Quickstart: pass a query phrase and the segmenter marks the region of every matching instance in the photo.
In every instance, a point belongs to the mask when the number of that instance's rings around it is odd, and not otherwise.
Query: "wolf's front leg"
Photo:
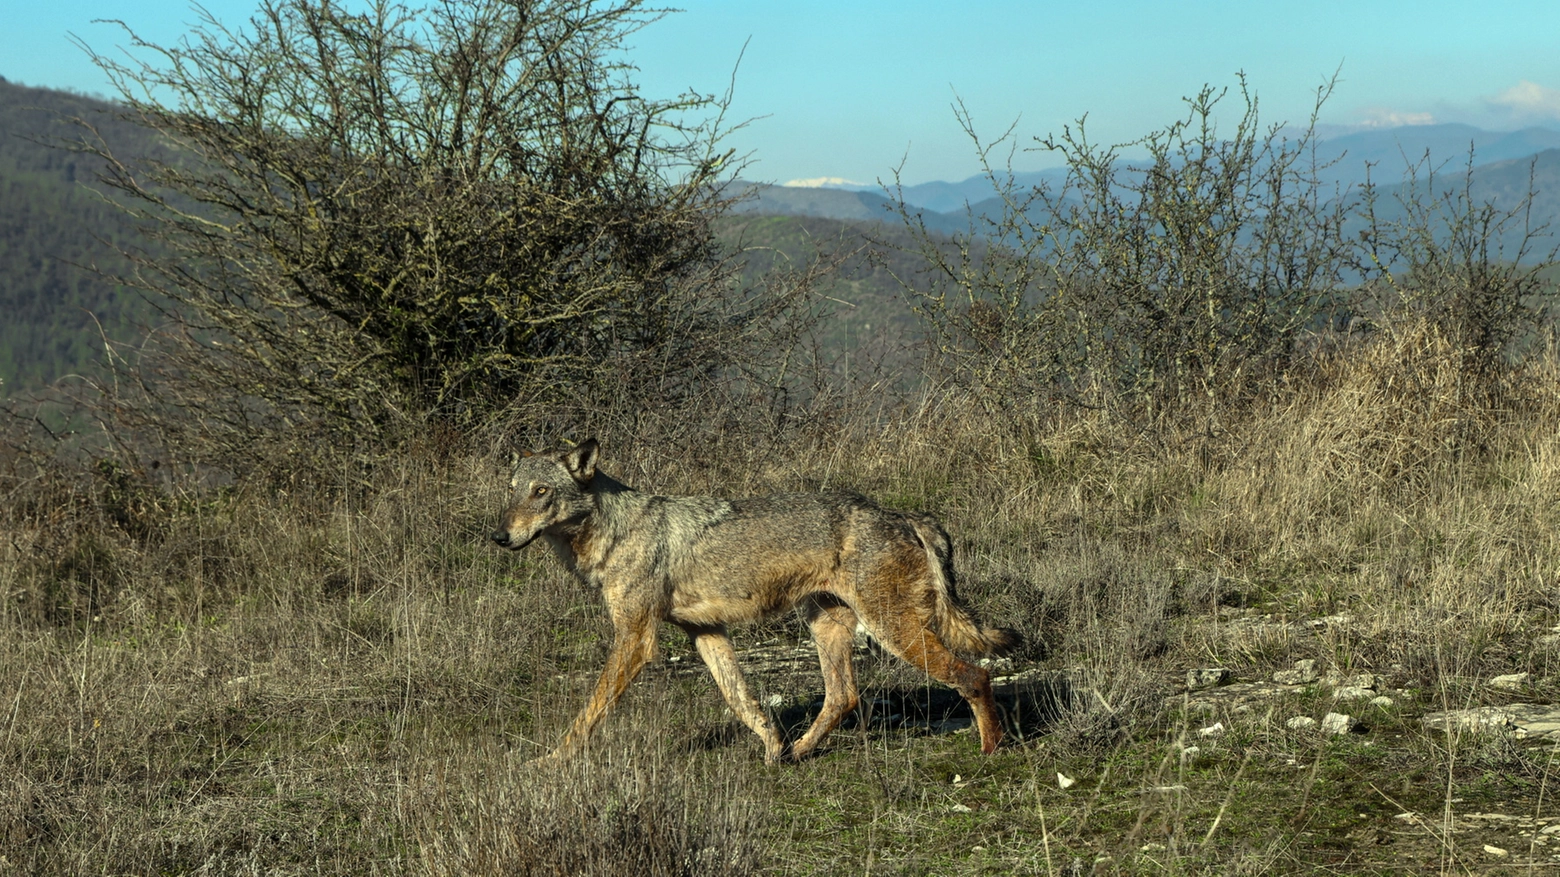
[[[549,755],[551,759],[568,758],[583,749],[591,733],[620,698],[628,686],[654,655],[656,643],[657,616],[650,611],[614,619],[615,632],[613,645],[605,667],[588,702],[575,719],[560,745]]]

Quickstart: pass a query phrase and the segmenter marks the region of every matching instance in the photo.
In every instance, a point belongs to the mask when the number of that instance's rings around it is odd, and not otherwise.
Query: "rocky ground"
[[[1329,831],[1297,827],[1294,843],[1326,842],[1327,853],[1374,871],[1416,873],[1425,868],[1477,873],[1528,873],[1536,868],[1560,870],[1560,811],[1549,788],[1549,765],[1560,752],[1560,705],[1551,702],[1551,686],[1523,671],[1459,681],[1455,697],[1414,683],[1392,670],[1347,673],[1318,655],[1276,670],[1247,667],[1187,667],[1164,681],[1157,745],[1145,735],[1142,746],[1168,748],[1178,761],[1169,780],[1144,776],[1141,793],[1157,798],[1196,794],[1198,775],[1227,777],[1237,757],[1248,780],[1285,784],[1300,778],[1318,790],[1322,764],[1337,762],[1370,808],[1337,800],[1346,817]],[[954,693],[939,686],[901,684],[907,671],[863,639],[856,653],[863,691],[863,705],[844,732],[908,735],[907,739],[973,734],[968,709]],[[1006,659],[986,660],[1016,746],[1044,752],[1054,724],[1081,710],[1109,710],[1108,700],[1084,669],[1016,665]],[[822,706],[816,654],[809,643],[777,639],[745,648],[741,660],[756,688],[794,736]],[[1356,623],[1348,615],[1294,622],[1239,610],[1219,623],[1241,628],[1285,627],[1303,654],[1309,641],[1319,645],[1327,631]],[[1052,758],[1058,791],[1101,796],[1108,782],[1059,752]],[[649,671],[652,676],[688,682],[708,676],[695,654],[672,654]],[[1149,839],[1135,848],[1145,863],[1176,852],[1159,840]],[[1092,873],[1121,871],[1121,851],[1098,852]],[[1514,776],[1513,764],[1539,765],[1539,778]],[[964,815],[979,810],[979,804],[955,802],[945,812]],[[1283,832],[1298,819],[1277,815],[1275,831]],[[726,740],[740,746],[744,735],[738,728]],[[952,787],[962,790],[970,781],[956,774]],[[1560,634],[1550,633],[1548,645],[1560,647]]]

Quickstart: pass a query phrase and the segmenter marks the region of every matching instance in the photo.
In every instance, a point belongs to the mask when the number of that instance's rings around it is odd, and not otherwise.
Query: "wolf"
[[[570,572],[602,594],[615,632],[609,657],[590,698],[550,757],[574,756],[656,651],[658,623],[667,621],[686,631],[732,711],[763,740],[766,762],[798,761],[814,753],[821,741],[858,705],[851,653],[858,623],[887,650],[958,691],[972,707],[984,754],[993,753],[1004,735],[987,671],[964,657],[1010,651],[1022,641],[1013,630],[982,627],[955,601],[951,540],[930,514],[885,509],[854,493],[779,494],[745,499],[657,495],[636,491],[598,469],[599,442],[592,438],[573,447],[516,456],[512,472],[510,501],[490,539],[500,547],[518,551],[543,538]],[[815,641],[825,684],[824,706],[804,735],[790,745],[747,687],[727,627],[794,608],[805,618]]]

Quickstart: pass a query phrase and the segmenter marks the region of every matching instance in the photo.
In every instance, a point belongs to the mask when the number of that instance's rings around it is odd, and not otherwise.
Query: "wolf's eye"
[[[539,497],[545,495],[549,489],[543,485],[539,485],[534,488],[533,495]]]

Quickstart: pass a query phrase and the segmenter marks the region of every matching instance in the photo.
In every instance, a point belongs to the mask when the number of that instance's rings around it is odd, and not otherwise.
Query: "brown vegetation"
[[[695,272],[620,276],[606,256],[587,271],[621,305],[643,286],[674,307],[668,343],[591,345],[646,315],[565,296],[554,310],[515,311],[525,333],[588,305],[582,333],[488,387],[486,367],[520,355],[484,341],[444,359],[370,325],[391,311],[336,312],[327,299],[354,285],[311,262],[332,239],[295,226],[309,259],[262,258],[254,292],[297,280],[317,298],[269,300],[206,326],[187,321],[225,288],[214,274],[187,288],[182,358],[128,361],[66,418],[11,400],[0,451],[0,874],[583,873],[1266,873],[1331,868],[1455,872],[1479,866],[1485,842],[1455,818],[1477,809],[1548,815],[1554,752],[1495,736],[1426,730],[1424,710],[1509,701],[1481,683],[1495,673],[1531,672],[1529,698],[1557,700],[1556,643],[1538,635],[1560,622],[1560,367],[1544,274],[1470,237],[1500,216],[1454,195],[1390,222],[1366,193],[1347,217],[1309,188],[1297,156],[1247,111],[1229,142],[1211,128],[1213,93],[1203,93],[1187,121],[1149,138],[1152,161],[1135,172],[1079,139],[1053,142],[1076,164],[1082,201],[1016,194],[984,239],[938,240],[879,264],[905,278],[938,349],[924,380],[903,396],[837,369],[806,338],[814,266],[729,284],[718,257]],[[501,451],[576,430],[612,446],[613,475],[655,491],[736,496],[809,488],[858,490],[887,506],[935,511],[955,539],[964,602],[1028,636],[1014,679],[995,669],[1008,735],[987,759],[930,680],[857,649],[863,708],[810,762],[774,768],[727,714],[681,633],[663,632],[662,654],[582,758],[561,767],[532,765],[580,702],[610,640],[600,602],[544,554],[508,555],[485,544],[505,488]],[[1369,707],[1368,733],[1334,739],[1289,728],[1284,718],[1338,708],[1324,687],[1287,690],[1261,702],[1194,703],[1182,684],[1187,668],[1221,666],[1252,682],[1303,658],[1340,673],[1378,673],[1398,703]],[[763,669],[805,634],[795,618],[739,631],[758,698],[793,732],[816,713],[817,677]],[[607,218],[540,190],[526,215],[594,253]],[[406,233],[380,288],[404,268],[437,300],[444,238]],[[361,37],[327,6],[281,4],[272,23]],[[690,218],[692,236],[634,266],[705,250],[706,208],[683,200],[657,219]],[[267,149],[298,146],[324,165],[351,153],[349,140],[294,143],[262,124]],[[420,302],[425,342],[458,336],[431,301]],[[247,258],[263,222],[204,253]],[[278,203],[307,219],[317,190],[306,184]],[[510,292],[562,263],[515,266]],[[530,368],[555,354],[591,372]],[[1535,834],[1523,862],[1554,861]],[[342,232],[363,236],[373,222],[353,216]],[[590,5],[520,4],[568,14]],[[182,264],[142,266],[181,279]],[[477,219],[461,200],[447,216]]]
[[[729,444],[721,468],[658,452],[661,443],[643,434],[620,468],[657,489],[739,493],[811,485],[860,489],[891,503],[938,509],[954,534],[966,573],[965,599],[1031,634],[1044,667],[1081,667],[1099,696],[1065,710],[1060,723],[1020,737],[984,769],[970,740],[840,731],[828,755],[796,777],[767,770],[748,735],[733,732],[707,679],[653,671],[587,758],[556,773],[527,765],[558,733],[600,660],[608,629],[594,595],[580,591],[550,559],[493,553],[482,542],[503,485],[485,453],[389,457],[368,476],[281,490],[272,482],[242,483],[218,494],[101,469],[88,481],[9,479],[1,550],[0,709],[0,856],[16,873],[312,871],[607,873],[640,855],[646,873],[832,872],[877,856],[912,874],[925,854],[962,873],[980,870],[943,844],[946,814],[919,803],[943,771],[1010,779],[1014,812],[987,816],[988,831],[1035,832],[1034,806],[1053,807],[1052,852],[1110,852],[1125,865],[1146,842],[1173,842],[1150,816],[1124,837],[1101,835],[1117,823],[1024,782],[1100,758],[1122,757],[1125,784],[1159,784],[1156,766],[1127,760],[1161,745],[1168,696],[1182,667],[1216,663],[1257,678],[1319,648],[1286,629],[1220,625],[1233,607],[1255,607],[1286,621],[1352,612],[1359,623],[1324,635],[1324,661],[1384,674],[1427,699],[1478,700],[1467,681],[1523,669],[1548,680],[1554,658],[1533,635],[1556,621],[1554,569],[1559,568],[1560,360],[1538,356],[1512,377],[1521,390],[1504,410],[1461,409],[1444,341],[1427,328],[1312,359],[1285,392],[1238,413],[1220,438],[1175,434],[1144,441],[1095,411],[1033,422],[1017,433],[988,421],[962,393],[933,394],[893,417],[852,419],[749,459]],[[1425,736],[1412,744],[1427,760],[1430,799],[1460,783],[1449,743]],[[817,695],[817,679],[789,672],[759,683],[794,707]],[[1258,727],[1245,757],[1274,758],[1263,749],[1316,746]],[[839,818],[888,821],[842,846],[824,839]],[[1231,851],[1180,837],[1178,854],[1212,866]],[[1311,855],[1300,840],[1266,860],[1280,870],[1298,869]],[[868,691],[921,683],[887,668],[867,675]],[[748,640],[800,635],[795,623],[747,633]],[[688,643],[674,637],[664,651],[691,661]],[[870,795],[855,784],[873,774],[886,786]],[[1209,794],[1244,789],[1226,775]],[[1519,776],[1529,756],[1506,754]],[[1232,825],[1267,824],[1248,813]]]

